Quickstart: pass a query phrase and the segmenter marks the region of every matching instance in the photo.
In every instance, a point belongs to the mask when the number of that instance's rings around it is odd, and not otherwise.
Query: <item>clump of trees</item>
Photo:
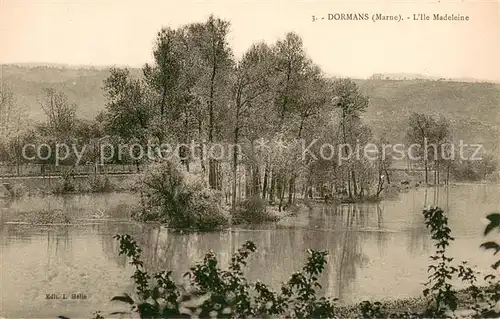
[[[85,147],[88,151],[82,152],[83,158],[80,159],[80,165],[97,157],[97,152],[90,147],[92,139],[104,136],[103,130],[99,126],[99,122],[80,119],[76,116],[77,106],[69,101],[67,95],[48,87],[43,93],[43,98],[39,101],[41,110],[45,116],[45,120],[37,122],[29,117],[24,107],[15,101],[15,96],[6,86],[0,90],[0,127],[2,131],[0,135],[0,161],[7,164],[15,164],[17,168],[17,173],[20,174],[20,166],[24,164],[43,164],[40,174],[44,174],[43,165],[75,165],[77,158],[72,148],[76,148],[79,152]],[[58,161],[56,157],[56,144],[67,144],[70,150],[62,149]],[[49,145],[50,151],[47,147],[41,148],[38,155],[36,147],[43,144]],[[34,145],[35,147],[26,147],[26,145]]]
[[[336,149],[342,144],[364,145],[375,140],[371,130],[363,124],[361,118],[369,104],[368,98],[361,93],[355,82],[349,79],[329,80],[307,55],[301,38],[296,33],[288,33],[274,44],[258,43],[251,46],[239,60],[235,59],[227,40],[230,24],[226,21],[211,16],[207,21],[183,26],[177,29],[164,28],[158,34],[153,50],[154,62],[144,66],[142,79],[134,79],[126,69],[112,69],[104,87],[109,102],[100,118],[108,132],[126,141],[133,139],[143,143],[147,140],[153,140],[157,143],[186,144],[194,140],[199,148],[216,144],[235,145],[223,159],[202,153],[194,157],[185,146],[177,148],[186,170],[199,172],[209,188],[224,193],[223,199],[236,211],[240,202],[257,196],[267,202],[277,204],[281,209],[292,204],[297,197],[313,196],[315,192],[323,195],[344,192],[346,197],[353,199],[378,196],[382,193],[386,179],[380,179],[380,172],[388,170],[387,158],[372,160],[350,158],[346,165],[341,165]],[[313,156],[303,155],[304,144],[311,145]],[[322,142],[332,145],[326,152],[321,148]],[[328,154],[328,159],[321,158],[320,151]]]
[[[424,114],[412,113],[408,121],[407,140],[409,144],[415,144],[420,146],[411,149],[410,154],[413,158],[418,158],[418,161],[423,164],[425,171],[425,183],[429,184],[429,171],[432,164],[435,174],[435,179],[439,184],[439,178],[440,166],[445,165],[450,165],[450,162],[445,161],[445,156],[450,150],[446,148],[447,144],[451,142],[450,139],[451,137],[450,124],[443,116],[437,120],[432,116]]]
[[[424,167],[424,181],[427,185],[431,183],[431,178],[428,174],[433,173],[433,184],[448,183],[451,178],[460,181],[477,181],[485,179],[489,175],[496,171],[497,163],[491,154],[487,153],[484,149],[478,149],[479,145],[467,145],[453,140],[452,131],[452,127],[450,121],[442,116],[438,118],[427,114],[412,113],[408,119],[407,139],[408,145],[418,145],[418,147],[410,147],[408,155],[412,163],[420,165]]]
[[[10,162],[21,163],[21,144],[25,141],[27,129],[29,124],[26,119],[26,110],[16,103],[15,97],[8,87],[3,85],[0,89],[0,162]]]
[[[454,162],[451,168],[453,173],[452,173],[455,178],[460,181],[479,181],[483,180],[493,173],[497,171],[498,163],[496,159],[489,154],[485,154],[480,160],[459,160]]]

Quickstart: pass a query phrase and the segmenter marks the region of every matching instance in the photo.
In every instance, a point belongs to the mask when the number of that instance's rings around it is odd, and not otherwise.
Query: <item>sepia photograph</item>
[[[302,1],[86,0],[0,0],[0,319],[219,318],[500,318],[500,0],[450,0],[375,1],[361,0]]]

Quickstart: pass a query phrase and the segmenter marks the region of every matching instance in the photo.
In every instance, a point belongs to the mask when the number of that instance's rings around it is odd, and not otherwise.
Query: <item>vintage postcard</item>
[[[26,1],[0,0],[0,318],[39,318],[500,318],[500,1],[313,1],[240,1],[36,0]]]

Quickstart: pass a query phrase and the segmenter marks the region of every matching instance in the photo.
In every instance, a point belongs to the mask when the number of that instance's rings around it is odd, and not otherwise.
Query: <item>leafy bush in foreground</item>
[[[483,307],[475,307],[477,312],[484,317],[496,318],[500,318],[500,281],[494,279],[498,278],[494,275],[490,274],[485,276],[485,280],[488,284],[484,290],[480,291],[479,296],[484,303]],[[500,213],[493,213],[485,217],[489,220],[489,224],[485,227],[484,235],[486,236],[496,228],[499,233],[500,231]],[[495,256],[500,250],[500,245],[494,241],[488,241],[480,245],[481,248],[488,249],[493,249]],[[500,266],[500,259],[490,266],[497,271]]]
[[[484,278],[487,284],[484,288],[476,286],[478,273],[472,270],[465,261],[456,266],[452,264],[453,258],[446,256],[446,249],[454,239],[451,235],[451,230],[448,226],[448,218],[442,209],[438,207],[430,207],[423,211],[426,227],[430,229],[431,235],[436,250],[434,254],[430,256],[431,262],[428,267],[429,276],[422,295],[427,299],[427,306],[422,313],[388,313],[381,303],[365,301],[360,304],[360,311],[363,318],[452,318],[459,306],[459,292],[451,285],[451,279],[455,277],[470,285],[464,292],[473,302],[469,309],[473,311],[472,316],[476,318],[500,318],[500,313],[494,309],[500,298],[500,284],[492,274],[488,274]],[[491,214],[487,217],[491,223],[486,227],[485,236],[495,227],[500,228],[500,214]],[[491,241],[481,245],[481,247],[498,249],[496,251],[500,251],[500,247]],[[500,265],[500,261],[491,266],[495,269]]]
[[[109,176],[103,175],[93,175],[95,176],[90,176],[88,179],[88,183],[90,191],[95,193],[102,192],[108,192],[113,191],[115,187],[114,186],[108,177]]]
[[[63,172],[63,173],[61,177],[61,180],[57,180],[57,181],[54,187],[53,185],[52,192],[54,194],[64,194],[74,192],[76,189],[76,185],[74,177],[71,171]]]
[[[8,184],[10,186],[6,186],[6,188],[7,190],[14,199],[21,198],[29,194],[30,192],[29,188],[27,187],[23,184],[19,183],[16,183],[11,186]]]
[[[251,242],[247,242],[232,256],[229,269],[225,270],[220,269],[215,255],[210,251],[201,262],[192,267],[185,275],[190,283],[184,287],[176,284],[173,280],[171,271],[164,271],[151,275],[145,271],[141,259],[141,250],[129,235],[114,236],[120,243],[120,253],[130,258],[130,263],[136,268],[132,277],[136,285],[136,299],[126,294],[111,299],[131,304],[131,312],[139,313],[141,318],[189,318],[195,315],[200,318],[216,317],[221,318],[241,318],[256,317],[260,318],[268,316],[295,318],[331,318],[335,315],[334,304],[335,300],[323,297],[317,298],[317,289],[321,287],[318,281],[318,277],[322,272],[326,263],[326,252],[309,250],[309,256],[302,270],[293,274],[289,280],[285,282],[278,292],[273,291],[267,286],[261,282],[251,283],[243,276],[243,269],[250,254],[256,251],[256,246]],[[126,313],[113,313],[123,315]]]

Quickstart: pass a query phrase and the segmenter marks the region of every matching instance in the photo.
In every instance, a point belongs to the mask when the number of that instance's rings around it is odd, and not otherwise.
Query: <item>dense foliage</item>
[[[137,180],[137,190],[141,195],[142,210],[138,214],[138,218],[145,221],[152,220],[161,222],[174,229],[181,230],[194,230],[198,231],[211,230],[226,226],[228,222],[228,214],[221,205],[220,194],[215,190],[210,189],[199,177],[184,170],[179,162],[175,160],[163,160],[149,166],[147,170]]]
[[[232,220],[233,224],[254,224],[258,223],[276,221],[276,216],[267,210],[267,202],[257,195],[239,202],[237,208],[232,215]]]
[[[430,182],[429,171],[434,172],[434,184],[447,182],[452,178],[472,180],[482,179],[496,170],[496,163],[488,157],[478,161],[447,160],[436,156],[452,150],[443,143],[455,142],[453,128],[449,120],[424,114],[409,114],[406,141],[387,141],[385,135],[376,137],[363,119],[370,106],[370,98],[351,78],[328,79],[307,54],[300,36],[290,31],[274,43],[256,43],[250,46],[240,59],[236,59],[228,42],[230,23],[211,15],[206,21],[193,23],[175,28],[163,28],[158,32],[153,49],[154,62],[144,66],[140,78],[127,69],[112,68],[103,84],[103,92],[106,99],[105,109],[93,121],[76,117],[76,107],[64,93],[48,87],[39,98],[46,120],[39,123],[30,123],[12,93],[5,87],[0,90],[0,161],[19,166],[25,162],[43,164],[39,174],[44,175],[43,165],[82,165],[86,163],[132,163],[139,167],[157,157],[156,151],[144,153],[149,144],[155,150],[165,143],[171,144],[187,170],[199,172],[211,189],[220,191],[235,212],[238,202],[258,195],[263,199],[282,207],[292,204],[297,196],[347,197],[350,201],[381,197],[391,188],[390,167],[394,160],[388,154],[372,154],[371,158],[356,158],[349,154],[372,143],[381,147],[383,143],[399,144],[416,143],[423,145],[425,140],[436,145],[435,151],[417,160],[409,160],[406,164],[420,165],[425,171],[424,181]],[[225,148],[222,159],[200,150],[217,144],[241,146]],[[44,149],[39,157],[31,146],[23,157],[23,146],[28,143],[50,145],[52,153]],[[59,148],[59,159],[55,150],[59,144],[66,144],[78,150]],[[60,191],[72,191],[64,186]],[[190,142],[197,151],[192,153]],[[398,159],[403,164],[407,159]]]

